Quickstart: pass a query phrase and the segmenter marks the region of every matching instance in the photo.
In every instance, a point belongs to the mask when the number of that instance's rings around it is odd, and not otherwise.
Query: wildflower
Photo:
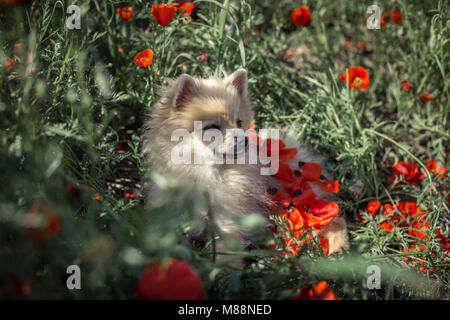
[[[292,11],[290,19],[292,23],[296,25],[297,26],[305,26],[309,25],[311,21],[311,17],[309,9],[305,6],[302,6]]]
[[[350,87],[359,90],[363,90],[368,88],[370,84],[368,73],[366,69],[362,67],[352,67],[348,69],[348,75],[349,75],[348,82]],[[344,73],[340,75],[341,80],[345,83],[347,82],[347,74],[345,73]]]
[[[126,146],[122,145],[119,145],[115,147],[114,151],[116,152],[120,151],[124,151],[124,152],[129,150],[130,149]]]
[[[322,167],[317,163],[311,162],[307,162],[305,163],[299,164],[300,168],[300,170],[305,180],[310,181],[316,181],[320,179],[322,172]]]
[[[65,188],[68,193],[70,197],[78,197],[80,195],[80,191],[79,190],[73,182],[69,182],[65,184]]]
[[[366,208],[366,212],[370,213],[373,216],[378,212],[381,205],[380,201],[370,201],[367,206]]]
[[[130,6],[126,6],[128,7],[120,7],[116,9],[117,11],[117,13],[122,20],[127,21],[130,19],[133,13],[133,8]]]
[[[413,91],[411,85],[409,81],[404,81],[403,83],[402,81],[401,87],[402,85],[402,89],[409,93],[411,93]]]
[[[8,59],[5,63],[5,67],[6,71],[10,73],[15,71],[20,65],[16,60],[12,59]]]
[[[360,41],[357,43],[357,47],[361,50],[366,50],[367,47],[365,43]]]
[[[433,159],[431,159],[427,164],[426,162],[426,166],[430,172],[434,172],[435,174],[441,176],[439,177],[444,178],[447,173],[447,171],[445,167],[441,166],[440,165],[438,169],[438,163]]]
[[[402,15],[400,11],[394,10],[391,13],[392,18],[392,22],[395,24],[401,24],[402,20]]]
[[[201,60],[206,62],[208,59],[208,58],[207,54],[202,54],[196,57],[198,60]]]
[[[378,212],[381,206],[381,205],[380,201],[370,201],[367,205],[365,211],[373,216]],[[367,222],[368,221],[367,219],[363,219],[360,213],[357,213],[356,215],[359,220]]]
[[[198,6],[197,4],[193,4],[192,2],[184,1],[175,1],[175,10],[182,13],[183,17],[190,16],[192,19],[193,17],[192,16],[196,13]],[[191,21],[187,18],[186,17],[186,22],[190,22]]]
[[[124,197],[127,198],[134,199],[135,197],[134,193],[132,192],[134,191],[128,190],[124,192]]]
[[[291,298],[291,300],[342,300],[337,297],[333,291],[329,286],[326,281],[320,281],[313,286],[309,285],[303,286],[299,295]]]
[[[428,91],[424,91],[426,92],[420,96],[420,99],[423,101],[428,102],[433,101],[433,98],[431,97],[429,92]]]
[[[164,264],[157,263],[150,266],[141,272],[138,286],[136,289],[138,299],[163,300],[199,300],[204,298],[204,291],[202,281],[198,275],[187,262],[179,260],[171,259],[168,263]]]
[[[299,162],[297,168],[292,169],[287,162],[294,159],[298,151],[296,148],[287,148],[285,143],[280,139],[268,138],[263,143],[257,134],[252,134],[249,138],[251,144],[255,144],[270,157],[270,164],[272,169],[276,160],[278,163],[278,172],[274,175],[282,185],[282,188],[269,188],[266,193],[268,200],[267,206],[269,210],[277,210],[281,207],[281,212],[278,216],[286,221],[288,229],[283,231],[291,231],[294,239],[284,233],[282,234],[288,254],[295,255],[301,250],[298,244],[309,243],[313,240],[311,232],[307,234],[307,239],[299,239],[304,232],[309,229],[314,229],[317,235],[319,235],[320,228],[330,222],[339,212],[339,206],[334,202],[328,202],[320,199],[316,199],[316,193],[313,191],[312,184],[316,184],[325,191],[338,192],[340,184],[336,181],[329,180],[322,176],[322,168],[320,164],[311,162]],[[321,246],[325,254],[329,254],[329,246],[328,239],[323,237],[319,237]],[[278,153],[278,159],[274,157]],[[280,254],[285,255],[286,251]]]
[[[134,63],[139,66],[143,67],[147,67],[151,65],[153,60],[153,51],[150,49],[145,49],[144,51],[138,52],[134,58]]]
[[[422,240],[425,240],[427,235],[427,230],[430,226],[430,223],[424,220],[426,219],[422,218],[418,222],[416,218],[411,224],[410,222],[409,228],[407,232],[410,235]]]
[[[183,1],[175,1],[175,9],[176,11],[185,12],[183,15],[184,17],[186,14],[190,14],[194,10],[195,4],[191,3],[193,2]]]
[[[450,239],[444,236],[440,231],[436,229],[435,232],[434,230],[436,236],[439,240],[440,244],[441,242],[441,246],[445,252],[450,252]]]
[[[175,7],[176,6],[172,3],[168,4],[164,4],[152,5],[152,14],[157,23],[161,25],[161,26],[165,26],[169,24],[173,19],[176,11]]]
[[[394,225],[393,224],[386,221],[383,222],[379,224],[380,228],[384,229],[386,232],[387,233],[391,233],[394,228]]]
[[[323,180],[321,178],[317,184],[325,191],[333,192],[335,193],[339,192],[339,185],[338,181],[335,181],[327,179]]]
[[[279,139],[274,139],[270,138],[265,141],[265,144],[260,147],[262,152],[271,158],[271,167],[275,171],[278,166],[278,170],[275,175],[277,178],[284,179],[290,181],[292,176],[291,170],[287,164],[282,163],[290,160],[296,156],[297,152],[297,148],[286,148],[286,145]],[[278,154],[278,161],[276,161],[274,154]]]
[[[36,227],[30,223],[32,220],[26,224],[25,228],[25,232],[30,233],[32,236],[36,244],[42,245],[44,241],[48,238],[55,237],[58,233],[60,229],[60,220],[58,215],[49,205],[45,204],[38,204],[32,206],[29,210],[30,219],[35,219],[35,218],[39,216],[44,218],[44,222],[42,227]]]
[[[315,227],[323,226],[329,223],[334,217],[338,215],[339,209],[338,205],[334,202],[329,202],[322,200],[318,200],[312,205],[310,207],[309,211],[304,214],[307,218],[305,222],[306,226]]]

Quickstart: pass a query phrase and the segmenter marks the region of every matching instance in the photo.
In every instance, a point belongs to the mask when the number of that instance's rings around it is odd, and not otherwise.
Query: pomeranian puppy
[[[240,69],[223,78],[211,77],[205,80],[184,74],[174,80],[169,80],[168,85],[159,91],[160,100],[151,107],[142,138],[142,152],[147,165],[163,174],[183,182],[202,186],[208,193],[219,237],[231,236],[240,240],[243,246],[248,246],[251,242],[245,229],[234,220],[232,215],[254,213],[262,215],[269,226],[268,214],[274,214],[266,208],[270,202],[266,193],[269,188],[281,187],[275,176],[262,174],[261,170],[264,165],[248,161],[249,140],[245,135],[242,139],[238,133],[248,130],[253,118],[252,106],[248,96],[248,83],[246,70]],[[321,234],[329,240],[329,253],[337,252],[348,248],[348,239],[345,220],[341,217],[335,217],[330,223],[321,229]],[[299,152],[289,163],[294,168],[299,161],[323,163],[323,159],[313,154],[288,135],[282,138],[286,144],[297,148]],[[207,212],[202,212],[206,227],[190,234],[191,239],[205,243],[209,237],[206,226]],[[320,190],[314,190],[319,198],[330,198],[327,194]],[[212,139],[204,139],[212,133],[219,133]],[[147,199],[151,197],[152,189],[149,188],[146,195]],[[182,160],[178,157],[180,150],[184,152]],[[180,147],[180,137],[186,142]],[[224,244],[219,238],[218,247]],[[214,148],[210,147],[214,141]]]

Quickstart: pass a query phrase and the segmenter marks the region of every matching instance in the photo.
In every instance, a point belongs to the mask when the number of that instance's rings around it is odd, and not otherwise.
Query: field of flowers
[[[0,299],[242,299],[450,299],[450,181],[448,176],[450,81],[450,6],[448,1],[390,1],[260,0],[134,1],[102,0],[52,1],[0,0],[0,271]],[[249,91],[255,107],[255,127],[290,128],[310,146],[328,157],[327,169],[334,174],[333,180],[322,180],[321,167],[308,162],[299,168],[303,178],[337,194],[336,203],[315,202],[306,209],[298,205],[304,200],[290,186],[298,182],[296,173],[285,169],[277,175],[288,191],[270,193],[283,209],[282,215],[273,218],[279,232],[266,231],[252,212],[239,219],[262,245],[260,249],[245,250],[233,239],[227,239],[230,251],[218,252],[212,240],[202,249],[191,244],[185,234],[200,223],[196,212],[208,205],[204,190],[176,182],[145,166],[140,155],[140,136],[148,108],[157,100],[156,90],[167,79],[185,73],[204,77],[246,68],[249,76]],[[347,219],[351,246],[347,252],[328,255],[327,244],[316,236],[321,226],[338,213]],[[143,176],[149,176],[161,189],[150,203],[143,204]],[[381,10],[380,29],[369,29],[367,8],[375,3]],[[291,157],[290,150],[281,150],[285,160]]]

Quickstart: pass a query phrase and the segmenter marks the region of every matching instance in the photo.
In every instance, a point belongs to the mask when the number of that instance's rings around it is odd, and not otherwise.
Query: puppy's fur
[[[259,213],[267,218],[268,212],[266,205],[270,200],[266,198],[266,190],[270,187],[281,187],[273,176],[260,175],[260,165],[238,164],[174,164],[171,159],[172,150],[180,141],[171,141],[172,132],[177,129],[186,129],[189,133],[196,151],[206,155],[212,151],[194,132],[194,121],[200,120],[205,124],[221,130],[224,137],[223,150],[233,143],[233,138],[226,134],[226,130],[242,129],[247,130],[253,118],[252,106],[247,95],[247,71],[240,69],[225,78],[211,77],[207,79],[194,78],[185,74],[174,80],[170,80],[167,86],[159,92],[160,99],[151,109],[142,140],[142,152],[149,166],[165,175],[171,176],[181,181],[203,186],[208,190],[217,226],[221,234],[228,234],[245,241],[247,233],[231,218],[231,214]],[[348,244],[345,219],[336,217],[331,223],[321,230],[321,234],[330,240],[330,254],[347,248]],[[300,153],[290,163],[293,169],[299,161],[308,161],[323,162],[297,143],[289,134],[282,138],[288,146],[297,147]],[[316,190],[319,198],[328,197],[320,190]],[[203,234],[200,230],[196,236]]]

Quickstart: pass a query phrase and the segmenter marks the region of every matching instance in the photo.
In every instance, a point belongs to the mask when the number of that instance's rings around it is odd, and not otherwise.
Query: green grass
[[[76,1],[81,8],[81,30],[65,29],[66,9],[71,1],[36,1],[30,4],[3,8],[0,14],[0,259],[0,297],[18,297],[17,292],[8,289],[14,279],[31,283],[30,298],[133,298],[140,271],[153,262],[174,258],[187,260],[201,275],[208,298],[282,299],[292,297],[303,285],[325,280],[342,299],[440,299],[450,294],[449,261],[433,234],[434,228],[449,237],[449,180],[430,175],[417,186],[402,184],[394,188],[386,187],[393,163],[404,159],[423,164],[432,158],[448,169],[450,80],[450,7],[446,1],[380,1],[382,11],[400,10],[404,16],[400,26],[388,21],[386,30],[367,30],[366,25],[366,4],[329,1],[199,1],[198,19],[188,24],[179,14],[166,28],[158,25],[151,15],[151,3],[141,0],[129,2],[135,10],[130,21],[121,21],[115,10],[123,1]],[[340,210],[349,223],[351,248],[348,253],[326,259],[314,248],[306,248],[298,255],[268,259],[275,253],[264,250],[252,253],[242,251],[226,252],[226,258],[214,261],[211,246],[203,250],[192,248],[183,233],[197,223],[194,213],[206,205],[202,192],[152,174],[163,190],[146,208],[139,193],[145,169],[139,154],[139,137],[147,109],[156,101],[155,90],[167,78],[186,73],[198,76],[222,75],[241,67],[249,72],[249,90],[254,102],[257,126],[291,126],[306,143],[329,158],[328,168],[340,182]],[[416,267],[404,262],[402,251],[413,241],[401,229],[389,234],[379,228],[379,216],[362,225],[355,217],[371,199],[391,204],[401,201],[420,202],[423,208],[429,210],[430,235],[426,240],[427,249],[417,254],[435,268],[435,272],[418,272]],[[29,223],[29,207],[46,202],[60,218],[61,227],[57,235],[38,245],[24,229]],[[368,70],[371,84],[366,91],[349,90],[338,76],[351,66],[363,66]],[[291,10],[305,3],[311,11],[312,21],[308,27],[297,27],[289,21]],[[83,290],[66,290],[66,268],[73,264],[81,266]],[[374,264],[381,268],[382,289],[370,290],[366,288],[367,266]],[[147,48],[153,49],[155,56],[151,66],[144,69],[133,64],[134,54]],[[258,254],[258,261],[241,270],[232,263],[244,256]],[[6,60],[14,58],[24,66],[11,73],[4,66]],[[367,44],[365,50],[345,47],[343,38]],[[402,90],[401,83],[406,80],[412,84],[412,94]],[[419,96],[428,90],[434,101],[426,103]],[[133,200],[122,195],[125,190],[133,190],[136,196]],[[264,241],[275,240],[273,235],[260,233]],[[126,151],[114,151],[118,145],[129,147]],[[295,56],[283,53],[290,49],[298,51]],[[28,61],[28,51],[33,53],[32,66]],[[203,54],[209,56],[206,62],[196,57]],[[45,228],[38,219],[34,228]],[[250,218],[242,223],[256,225]]]

